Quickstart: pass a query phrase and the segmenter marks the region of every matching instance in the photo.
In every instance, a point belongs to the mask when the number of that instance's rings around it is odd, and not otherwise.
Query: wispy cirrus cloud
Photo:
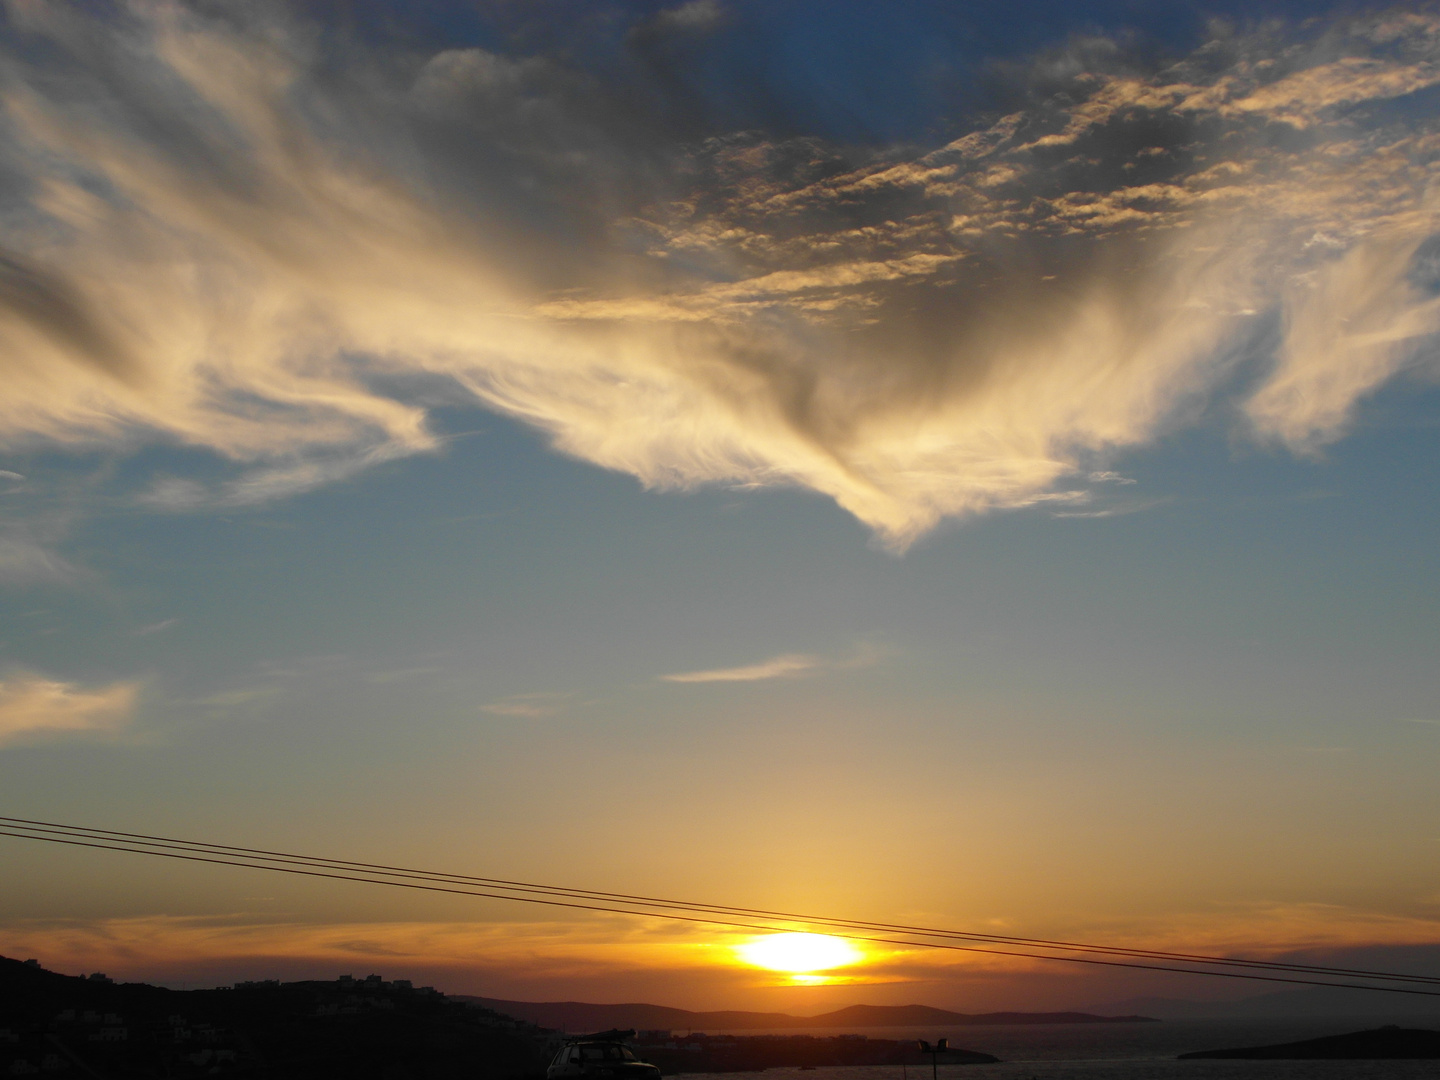
[[[892,649],[873,642],[863,642],[856,645],[849,655],[839,657],[796,653],[780,654],[758,663],[726,668],[700,670],[662,675],[658,677],[661,681],[677,683],[753,682],[767,680],[805,677],[825,672],[870,667],[891,655]]]
[[[747,682],[783,678],[791,678],[814,673],[827,665],[824,659],[818,656],[799,654],[782,654],[760,663],[730,668],[693,671],[659,676],[662,681],[677,683]]]
[[[65,584],[82,576],[82,572],[53,547],[51,543],[36,537],[33,530],[21,523],[7,528],[0,528],[0,584]]]
[[[193,704],[224,710],[236,708],[267,701],[284,692],[279,686],[259,686],[255,687],[218,692],[194,699]]]
[[[60,736],[115,736],[124,731],[132,717],[139,690],[138,682],[125,681],[87,688],[77,684],[51,679],[34,672],[13,672],[0,682],[0,747]]]
[[[480,706],[481,711],[497,716],[536,719],[558,715],[566,704],[574,698],[574,694],[569,692],[535,692],[514,695]]]
[[[546,430],[557,449],[656,486],[799,485],[828,495],[900,549],[943,519],[1036,504],[1224,394],[1255,436],[1304,453],[1342,436],[1359,401],[1399,373],[1429,365],[1440,316],[1433,184],[1440,120],[1412,99],[1440,83],[1440,17],[1403,9],[1240,33],[1220,27],[1189,56],[1160,65],[1098,38],[1012,69],[1015,108],[939,146],[855,148],[755,131],[677,135],[665,106],[559,56],[453,48],[404,62],[261,5],[223,14],[166,2],[102,14],[84,6],[14,3],[0,62],[4,78],[0,213],[0,437],[57,444],[127,446],[151,438],[207,449],[230,463],[227,478],[158,477],[140,500],[166,510],[249,505],[340,480],[385,459],[436,449],[424,397],[404,389],[421,381]],[[696,49],[741,18],[718,4],[695,0],[636,23],[627,41],[641,53],[674,34]],[[7,557],[24,574],[45,569],[33,550]]]
[[[366,672],[363,677],[365,681],[377,684],[399,683],[434,676],[442,672],[441,668],[434,666],[417,666],[403,668]]]
[[[139,627],[131,632],[133,636],[144,637],[163,632],[181,623],[180,617],[172,617],[157,622]]]

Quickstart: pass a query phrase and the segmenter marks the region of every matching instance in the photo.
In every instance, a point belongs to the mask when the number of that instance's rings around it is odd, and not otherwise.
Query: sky
[[[1440,8],[1354,5],[760,0],[69,4],[8,0],[0,30],[0,814],[544,883],[866,919],[1180,950],[1432,969],[1440,948],[1440,507]],[[738,932],[182,864],[0,838],[0,953],[176,986],[375,972],[483,996],[817,1012],[863,1001],[981,1009],[1081,1007],[1141,993],[1198,998],[1264,987],[882,947],[808,980],[746,962],[755,944]]]

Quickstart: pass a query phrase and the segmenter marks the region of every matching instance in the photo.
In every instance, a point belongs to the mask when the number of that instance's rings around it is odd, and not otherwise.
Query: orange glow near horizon
[[[856,964],[864,958],[864,953],[851,941],[827,935],[795,932],[770,934],[752,940],[736,948],[736,952],[746,964],[787,975],[793,983],[816,985],[831,981],[823,972]]]

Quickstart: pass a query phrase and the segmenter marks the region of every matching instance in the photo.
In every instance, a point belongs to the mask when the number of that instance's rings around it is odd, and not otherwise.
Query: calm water
[[[895,1039],[948,1037],[951,1045],[993,1054],[1003,1060],[999,1065],[938,1067],[939,1080],[1268,1080],[1410,1080],[1414,1078],[1440,1079],[1440,1061],[1354,1062],[1316,1062],[1176,1061],[1176,1055],[1189,1051],[1280,1043],[1376,1027],[1377,1021],[1171,1021],[1150,1024],[1001,1026],[927,1030],[870,1029],[859,1032],[873,1038]],[[778,1068],[765,1070],[765,1080],[931,1080],[928,1059],[903,1069],[887,1065],[808,1069]],[[685,1074],[685,1080],[736,1080],[736,1074]],[[1440,1028],[1438,1022],[1406,1021],[1404,1026]],[[817,1030],[806,1034],[833,1035],[837,1032]]]

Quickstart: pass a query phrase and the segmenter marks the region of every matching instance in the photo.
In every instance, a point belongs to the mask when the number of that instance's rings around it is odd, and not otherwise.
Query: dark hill
[[[35,964],[0,958],[0,1077],[60,1073],[67,1077],[168,1077],[172,1080],[263,1075],[276,1080],[442,1080],[463,1075],[474,1080],[523,1080],[542,1075],[548,1057],[546,1035],[528,1025],[407,982],[344,978],[331,982],[253,983],[212,990],[177,991],[138,983],[115,983],[101,976],[77,977],[46,971]]]
[[[598,1004],[579,1002],[525,1002],[484,998],[470,998],[486,1008],[545,1027],[575,1032],[619,1028],[713,1031],[911,1027],[936,1028],[983,1025],[1115,1023],[1126,1022],[1151,1022],[1151,1018],[1139,1016],[1113,1017],[1074,1012],[1046,1013],[1001,1012],[974,1014],[958,1013],[922,1005],[888,1006],[858,1005],[811,1017],[769,1012],[729,1011],[698,1012],[644,1003]]]
[[[1052,1012],[1038,1013],[1010,1011],[974,1014],[959,1013],[922,1005],[890,1006],[855,1005],[811,1018],[792,1018],[792,1023],[807,1027],[936,1027],[982,1025],[1117,1023],[1128,1022],[1154,1022],[1151,1018],[1137,1015],[1119,1016],[1104,1016],[1079,1012]]]
[[[480,1001],[454,998],[405,981],[343,976],[333,981],[251,982],[210,990],[177,991],[138,983],[116,983],[100,975],[77,977],[46,971],[37,964],[0,957],[0,1076],[64,1075],[73,1078],[165,1077],[171,1080],[263,1077],[284,1080],[538,1080],[563,1036],[487,1008]],[[914,1040],[877,1039],[845,1034],[692,1035],[680,1040],[651,1030],[636,1049],[666,1074],[757,1071],[775,1067],[888,1066],[922,1065]],[[697,1014],[648,1006],[658,1029],[679,1017],[678,1027],[699,1015],[755,1017],[767,1014]],[[983,1064],[998,1060],[984,1053],[952,1047],[939,1064]]]
[[[1195,1052],[1178,1055],[1182,1059],[1325,1060],[1435,1059],[1440,1059],[1440,1032],[1388,1026],[1371,1030],[1268,1046]]]
[[[468,999],[484,1007],[548,1028],[571,1032],[584,1032],[614,1029],[707,1031],[753,1029],[778,1029],[795,1026],[796,1018],[787,1014],[735,1011],[695,1012],[682,1009],[644,1003],[596,1004],[581,1002],[526,1002],[474,997]]]

